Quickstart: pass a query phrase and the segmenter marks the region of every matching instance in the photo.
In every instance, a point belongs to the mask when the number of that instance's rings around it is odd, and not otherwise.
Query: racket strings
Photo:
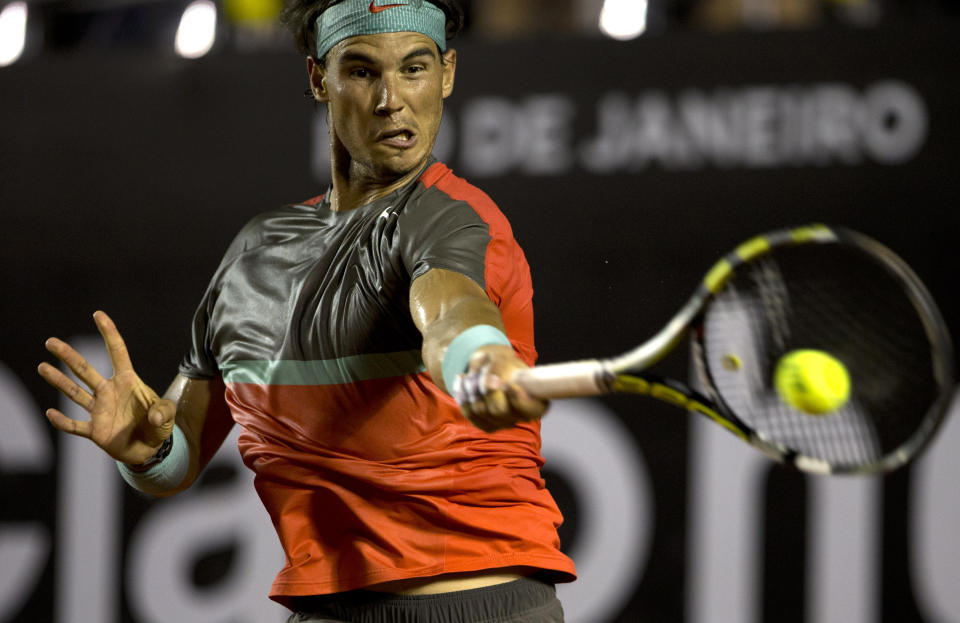
[[[838,245],[784,248],[738,272],[710,306],[704,319],[702,358],[706,379],[726,406],[756,431],[759,437],[775,445],[837,466],[875,462],[905,443],[918,430],[937,392],[926,329],[913,303],[901,283],[865,254]],[[785,403],[774,388],[773,371],[781,357],[796,349],[815,349],[829,353],[846,365],[852,380],[852,395],[845,405],[825,415],[808,415]]]
[[[832,462],[861,463],[877,459],[881,453],[877,432],[869,418],[865,418],[855,402],[832,418],[815,418],[812,423],[808,414],[801,413],[785,403],[772,386],[773,371],[780,357],[794,349],[802,348],[814,331],[828,331],[828,326],[803,326],[808,317],[818,324],[827,317],[835,317],[842,312],[833,296],[824,296],[825,292],[821,283],[814,288],[806,288],[807,283],[797,283],[795,289],[798,299],[796,313],[790,303],[789,290],[777,263],[771,258],[764,258],[750,271],[760,298],[760,308],[755,327],[759,332],[770,336],[765,349],[758,357],[765,364],[762,390],[766,404],[758,412],[767,416],[764,422],[765,429],[772,438],[792,448],[803,449],[803,453]],[[803,314],[804,302],[818,301],[819,318]],[[836,343],[840,335],[827,335],[820,343]]]
[[[736,370],[724,365],[710,371],[717,388],[715,394],[736,414],[755,430],[761,439],[778,447],[830,462],[863,463],[877,459],[880,455],[876,432],[850,405],[829,418],[814,418],[785,404],[773,388],[769,378],[772,374],[771,350],[766,340],[768,336],[757,327],[764,327],[762,303],[738,298],[717,303],[711,311],[711,330],[706,335],[705,352],[735,354],[740,366]],[[705,368],[717,367],[707,364]],[[722,325],[726,330],[717,330]]]
[[[790,336],[790,297],[782,276],[776,263],[764,257],[749,274],[759,295],[761,308],[768,330],[769,336],[775,348],[784,349]]]

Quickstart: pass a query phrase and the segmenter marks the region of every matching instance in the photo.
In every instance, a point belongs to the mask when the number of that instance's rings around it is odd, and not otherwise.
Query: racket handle
[[[510,380],[522,387],[531,395],[539,398],[548,399],[598,395],[608,393],[610,384],[610,375],[599,360],[580,361],[556,364],[550,364],[519,371]]]

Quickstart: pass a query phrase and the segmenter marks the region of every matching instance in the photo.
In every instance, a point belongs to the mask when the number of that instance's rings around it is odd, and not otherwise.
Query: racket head
[[[898,468],[918,454],[931,439],[947,413],[956,383],[952,342],[942,317],[928,290],[905,262],[884,246],[863,234],[842,228],[815,226],[771,232],[746,242],[712,268],[695,298],[703,301],[690,348],[696,384],[734,428],[769,455],[805,471],[817,473],[883,473]],[[807,414],[784,402],[774,386],[774,368],[783,355],[802,349],[814,349],[830,354],[844,364],[851,378],[850,398],[839,408],[820,415]]]

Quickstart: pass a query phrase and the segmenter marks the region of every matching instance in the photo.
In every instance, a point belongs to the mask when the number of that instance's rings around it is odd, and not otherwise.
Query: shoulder
[[[491,234],[498,233],[512,237],[512,231],[508,220],[491,197],[482,190],[465,179],[456,175],[448,166],[440,162],[435,162],[419,177],[423,189],[420,201],[429,206],[454,203],[467,206],[483,221],[490,227]]]

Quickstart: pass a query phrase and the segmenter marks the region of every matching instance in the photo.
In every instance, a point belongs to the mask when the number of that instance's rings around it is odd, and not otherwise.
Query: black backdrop
[[[945,21],[862,31],[707,36],[681,35],[626,43],[553,39],[497,45],[464,42],[438,155],[496,199],[509,218],[533,268],[540,361],[612,354],[648,336],[670,316],[717,255],[758,231],[817,220],[861,229],[896,249],[927,282],[956,333],[960,298],[956,295],[953,252],[960,240],[958,160],[960,139],[957,22]],[[285,53],[222,53],[195,62],[163,57],[48,58],[0,70],[0,202],[7,222],[0,235],[0,273],[3,286],[2,389],[9,407],[0,423],[0,552],[19,551],[25,567],[0,566],[0,621],[90,620],[146,621],[158,616],[140,604],[139,530],[175,501],[152,504],[128,492],[116,494],[113,545],[101,549],[102,530],[64,490],[92,501],[114,485],[76,477],[92,464],[44,426],[41,408],[60,403],[34,372],[46,336],[89,336],[94,330],[89,313],[103,307],[118,321],[140,374],[157,389],[165,387],[186,344],[189,318],[223,250],[242,223],[260,210],[317,194],[325,189],[323,113],[300,95],[306,85],[303,60]],[[844,483],[866,497],[854,513],[880,512],[876,540],[861,550],[870,566],[850,605],[812,575],[825,546],[816,538],[819,483],[765,463],[757,468],[760,518],[751,524],[749,563],[701,540],[723,538],[698,524],[697,512],[709,497],[694,448],[715,448],[688,418],[649,402],[613,399],[563,409],[605,409],[640,460],[641,490],[641,498],[623,518],[644,517],[641,539],[617,536],[637,548],[635,569],[612,562],[608,571],[631,580],[626,585],[583,573],[584,590],[616,584],[603,607],[581,592],[566,597],[572,620],[828,620],[849,605],[847,621],[960,620],[960,606],[950,594],[947,557],[960,552],[960,498],[943,473],[957,464],[942,458],[926,471],[906,470],[868,485]],[[577,445],[569,440],[546,444],[548,478],[569,519],[562,532],[569,550],[594,546],[604,529],[631,530],[630,524],[590,508],[571,466],[591,464],[589,455],[550,464],[550,454]],[[266,588],[251,597],[232,583],[245,564],[276,570],[276,561],[248,560],[229,539],[187,561],[184,591],[202,604],[266,602]],[[100,596],[77,595],[84,538],[113,557],[88,576],[116,582]],[[196,606],[204,621],[255,621],[251,610]],[[233,461],[192,494],[194,501],[239,477]],[[715,581],[737,588],[720,604],[706,568],[754,574]],[[739,458],[739,447],[712,465],[720,473]],[[679,375],[686,365],[681,356],[667,364]],[[918,545],[924,533],[946,540]]]

